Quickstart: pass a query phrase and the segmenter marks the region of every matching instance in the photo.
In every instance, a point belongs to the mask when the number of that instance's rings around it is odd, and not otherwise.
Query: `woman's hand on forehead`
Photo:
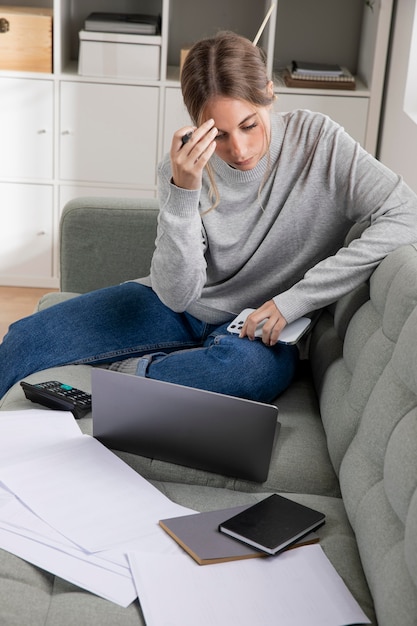
[[[214,125],[214,119],[209,119],[203,123],[200,127],[184,127],[178,130],[174,135],[170,153],[172,169],[173,179],[174,184],[179,187],[192,190],[200,189],[202,184],[202,173],[204,168],[214,152],[216,148],[216,144],[215,139],[217,135],[217,129]]]

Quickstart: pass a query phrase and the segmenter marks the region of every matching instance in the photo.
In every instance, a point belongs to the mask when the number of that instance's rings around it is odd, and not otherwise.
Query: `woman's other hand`
[[[276,344],[279,338],[281,332],[288,322],[286,320],[282,315],[272,299],[265,303],[249,315],[244,324],[240,333],[240,337],[247,337],[252,340],[255,338],[255,332],[257,327],[262,321],[266,320],[262,329],[262,342],[266,345],[272,346]]]

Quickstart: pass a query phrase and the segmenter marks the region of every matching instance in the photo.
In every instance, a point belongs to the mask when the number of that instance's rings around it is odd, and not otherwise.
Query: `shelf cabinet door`
[[[139,86],[115,85],[78,82],[61,82],[60,161],[60,178],[64,180],[145,186],[154,186],[155,182],[158,136],[159,88],[150,86]]]
[[[6,285],[29,286],[52,286],[53,264],[52,258],[53,240],[53,187],[49,185],[0,183],[0,284]]]
[[[297,109],[306,109],[323,113],[327,115],[342,126],[351,136],[363,146],[365,146],[369,99],[365,97],[354,97],[323,95],[279,93],[277,102],[275,106],[278,111],[285,112]]]
[[[2,179],[35,179],[44,180],[53,178],[53,82],[46,80],[23,80],[11,78],[0,77],[0,119],[2,120],[0,140],[0,171]]]

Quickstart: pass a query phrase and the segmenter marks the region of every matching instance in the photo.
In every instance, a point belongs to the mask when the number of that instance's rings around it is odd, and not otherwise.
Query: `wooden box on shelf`
[[[52,73],[52,19],[53,13],[52,9],[0,5],[0,70]]]

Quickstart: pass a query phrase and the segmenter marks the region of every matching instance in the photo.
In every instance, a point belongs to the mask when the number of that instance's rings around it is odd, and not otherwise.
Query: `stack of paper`
[[[348,623],[369,623],[318,544],[286,552],[282,556],[231,562],[201,567],[162,530],[158,523],[160,519],[191,514],[191,510],[172,502],[96,440],[81,433],[71,413],[30,410],[0,413],[0,547],[13,553],[75,584],[122,606],[127,606],[138,596],[148,626],[168,623],[172,626],[193,626],[268,623],[300,624],[337,626]]]
[[[155,546],[157,550],[159,536],[164,534],[158,526],[158,520],[167,515],[183,515],[191,511],[172,502],[92,437],[82,434],[71,413],[40,410],[0,413],[0,547],[5,549],[83,588],[123,606],[127,606],[138,596],[126,555],[128,551]]]

